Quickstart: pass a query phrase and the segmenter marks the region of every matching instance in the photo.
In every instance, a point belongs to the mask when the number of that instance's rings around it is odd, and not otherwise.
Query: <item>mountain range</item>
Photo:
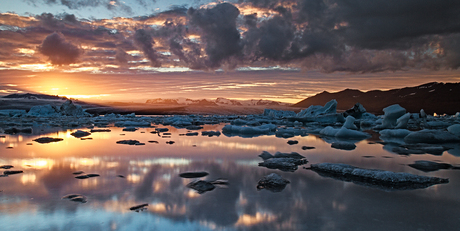
[[[419,86],[388,90],[384,91],[380,90],[373,90],[365,92],[359,90],[347,89],[338,92],[330,93],[326,91],[305,99],[291,106],[300,107],[305,108],[314,105],[323,105],[333,99],[338,101],[337,110],[346,110],[351,108],[357,103],[362,104],[367,111],[372,113],[383,114],[382,109],[393,104],[398,104],[403,107],[409,112],[413,113],[418,112],[422,109],[429,114],[437,113],[438,114],[447,114],[452,115],[460,111],[460,83],[447,83],[431,82]]]
[[[212,99],[190,99],[186,98],[166,99],[158,98],[154,99],[150,99],[145,102],[148,104],[183,105],[207,106],[288,106],[292,104],[280,102],[268,100],[263,100],[261,99],[257,100],[253,99],[249,100],[236,100],[228,99],[220,97],[214,100]]]

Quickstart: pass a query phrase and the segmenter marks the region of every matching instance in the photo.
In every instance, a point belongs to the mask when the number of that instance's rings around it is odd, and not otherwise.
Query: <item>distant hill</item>
[[[14,99],[36,99],[55,100],[61,100],[68,99],[64,97],[60,97],[56,95],[35,94],[28,93],[22,94],[14,93],[16,94],[11,94],[3,97],[1,98]]]
[[[208,99],[201,99],[195,100],[186,98],[168,99],[157,98],[155,99],[150,99],[145,102],[148,104],[154,104],[177,105],[184,105],[207,106],[225,106],[223,105],[232,106],[287,106],[292,104],[280,102],[268,100],[261,100],[263,99],[255,100],[256,99],[248,100],[234,100],[223,98],[218,98],[214,100]]]
[[[375,90],[364,92],[358,90],[348,89],[339,92],[331,93],[325,91],[314,96],[305,99],[291,106],[300,107],[306,108],[312,105],[323,105],[332,99],[336,99],[338,103],[337,109],[344,110],[351,108],[356,103],[361,103],[368,112],[379,114],[383,114],[382,109],[393,104],[398,104],[403,107],[409,112],[413,113],[418,112],[422,109],[429,114],[437,113],[438,114],[454,114],[460,111],[460,83],[444,83],[433,82],[414,87],[409,87],[384,91],[379,90]]]

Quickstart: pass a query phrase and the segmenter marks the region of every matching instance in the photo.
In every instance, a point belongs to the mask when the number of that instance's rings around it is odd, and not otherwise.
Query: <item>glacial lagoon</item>
[[[331,149],[331,141],[316,134],[286,138],[277,137],[273,134],[248,137],[222,135],[209,137],[200,134],[204,131],[221,131],[226,123],[202,125],[203,129],[195,131],[158,124],[154,127],[142,127],[134,131],[125,131],[112,125],[99,129],[110,129],[110,132],[94,132],[82,139],[70,135],[78,129],[55,129],[51,131],[35,131],[31,134],[4,134],[0,139],[0,165],[13,165],[12,170],[22,170],[23,173],[0,177],[0,223],[3,230],[220,230],[420,230],[458,230],[460,206],[460,170],[450,169],[426,172],[407,166],[419,160],[425,160],[460,165],[458,147],[435,154],[399,154],[392,152],[391,144],[380,142],[378,134],[355,143],[357,148],[350,150]],[[448,183],[434,185],[426,188],[409,190],[398,190],[384,189],[323,176],[309,169],[310,164],[325,163],[344,163],[362,168],[377,169],[450,179]],[[299,166],[294,172],[257,166],[264,161],[258,156],[265,151],[272,154],[297,152],[308,160],[307,164]],[[257,188],[258,180],[274,172],[290,182],[280,192]],[[211,181],[224,178],[229,184],[218,185],[212,190],[200,193],[186,186],[196,179]],[[209,175],[199,178],[183,178],[178,175],[185,172],[205,172]],[[41,144],[32,140],[41,137],[61,138],[62,141]],[[86,203],[62,198],[69,194],[79,194],[85,197]],[[83,179],[74,178],[80,170],[84,174],[97,174],[100,176]],[[145,145],[118,144],[119,140],[136,140]],[[156,128],[169,128],[166,135],[154,132]],[[149,204],[136,211],[129,209],[142,204]],[[297,144],[289,145],[288,140],[297,140]],[[186,136],[189,131],[199,134]],[[302,146],[315,147],[304,150]],[[89,127],[78,130],[90,131]]]

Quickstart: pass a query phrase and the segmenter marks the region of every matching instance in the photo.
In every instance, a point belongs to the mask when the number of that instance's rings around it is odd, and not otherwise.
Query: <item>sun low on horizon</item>
[[[429,82],[460,82],[460,51],[459,46],[460,28],[457,24],[459,3],[431,1],[410,1],[406,4],[395,0],[390,0],[391,5],[379,0],[366,5],[357,0],[351,1],[338,0],[238,1],[145,1],[141,0],[113,1],[35,1],[0,1],[0,40],[3,50],[0,54],[0,95],[21,92],[34,92],[79,99],[141,102],[151,98],[194,98],[267,99],[283,102],[294,103],[323,91],[333,92],[345,89],[384,90],[420,85]]]

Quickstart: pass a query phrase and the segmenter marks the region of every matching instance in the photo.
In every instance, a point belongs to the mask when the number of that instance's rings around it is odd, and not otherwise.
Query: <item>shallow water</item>
[[[171,134],[170,139],[149,133],[155,128],[141,128],[134,132],[124,132],[122,128],[110,127],[111,132],[92,133],[89,140],[81,140],[70,135],[74,130],[61,131],[38,135],[6,135],[0,139],[0,165],[13,165],[15,170],[23,170],[24,173],[0,178],[0,223],[3,230],[266,230],[458,230],[460,206],[460,170],[443,170],[426,173],[407,166],[417,160],[439,161],[452,164],[460,164],[460,158],[446,151],[441,155],[399,155],[389,151],[381,145],[364,140],[356,143],[357,149],[350,151],[331,149],[331,144],[314,135],[284,139],[273,136],[262,136],[250,138],[220,136],[216,137],[200,136],[203,130],[222,130],[221,125],[206,125],[198,136],[180,136],[188,130],[166,126]],[[310,164],[323,162],[344,163],[365,168],[371,168],[429,176],[449,178],[451,182],[422,189],[400,191],[388,191],[324,177],[301,167],[296,172],[284,172],[257,166],[263,160],[257,156],[263,152],[297,152],[306,157]],[[222,178],[229,180],[229,185],[200,194],[185,186],[194,179],[179,178],[179,172],[205,171],[210,174],[202,179],[211,180]],[[274,172],[291,181],[282,192],[272,192],[255,188],[260,178]],[[87,196],[88,203],[81,203],[60,199],[71,192]],[[32,140],[42,136],[57,137],[65,140],[42,145]],[[98,173],[101,176],[87,179],[76,179],[72,172]],[[139,146],[116,144],[117,140],[135,139],[146,144]],[[149,204],[146,210],[138,212],[130,211],[130,207],[145,203]],[[301,150],[303,145],[316,147],[310,150]],[[288,140],[300,141],[295,145],[287,145]],[[167,140],[176,142],[168,145]],[[154,144],[147,141],[159,141]]]

